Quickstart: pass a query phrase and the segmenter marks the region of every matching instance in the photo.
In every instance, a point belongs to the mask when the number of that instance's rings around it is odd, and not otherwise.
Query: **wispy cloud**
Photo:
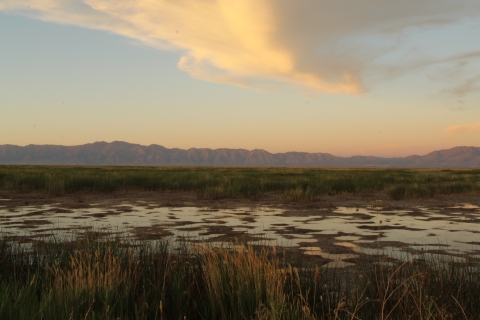
[[[475,123],[477,124],[472,124],[462,125],[452,126],[446,129],[446,132],[449,134],[454,134],[471,133],[480,132],[480,123]]]
[[[458,106],[452,107],[448,110],[459,112],[460,111],[465,111],[469,109],[469,108],[462,105],[463,106]]]
[[[181,51],[183,55],[178,64],[179,68],[200,79],[249,87],[258,87],[263,80],[304,86],[320,92],[339,92],[349,94],[360,94],[366,90],[364,80],[365,74],[375,69],[375,62],[378,57],[397,48],[399,39],[406,28],[417,28],[425,26],[437,27],[456,22],[467,17],[479,17],[480,11],[477,0],[372,0],[366,1],[332,0],[321,1],[311,0],[292,1],[286,0],[129,0],[1,0],[0,10],[23,14],[37,19],[104,30],[133,38],[154,47]]]
[[[480,74],[478,75],[464,80],[464,82],[448,91],[453,95],[458,98],[462,98],[474,92],[480,91]]]

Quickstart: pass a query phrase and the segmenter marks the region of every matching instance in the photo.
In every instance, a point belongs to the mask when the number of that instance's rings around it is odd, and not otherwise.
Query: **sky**
[[[170,148],[225,148],[262,149],[275,153],[288,151],[325,152],[339,156],[368,155],[392,157],[426,153],[456,146],[480,146],[480,2],[475,0],[117,0],[0,0],[0,144],[49,144],[76,145],[101,141],[125,141],[144,145],[157,144]]]

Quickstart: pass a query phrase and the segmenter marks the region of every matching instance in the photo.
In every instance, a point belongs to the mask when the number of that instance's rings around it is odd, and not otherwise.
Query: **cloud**
[[[302,86],[321,92],[360,94],[366,90],[365,77],[376,70],[378,58],[397,49],[406,30],[414,28],[437,27],[457,22],[466,18],[477,18],[480,14],[479,0],[360,0],[356,1],[344,0],[163,0],[1,0],[0,9],[42,20],[103,30],[129,37],[156,48],[181,51],[182,55],[177,67],[196,78],[246,87],[261,87],[263,82],[286,83]]]
[[[471,133],[480,132],[480,123],[478,123],[474,124],[462,125],[452,126],[446,129],[446,131],[448,134],[452,134]]]
[[[464,111],[469,110],[469,108],[464,106],[457,106],[449,108],[451,111]]]
[[[466,79],[463,83],[458,86],[457,86],[450,90],[451,94],[459,98],[463,98],[471,93],[478,91],[480,91],[480,73],[479,75]]]

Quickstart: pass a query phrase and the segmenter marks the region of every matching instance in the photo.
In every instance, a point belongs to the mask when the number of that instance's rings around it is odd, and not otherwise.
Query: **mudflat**
[[[241,242],[256,246],[277,246],[291,251],[301,259],[314,261],[323,265],[349,266],[358,260],[376,256],[387,250],[390,258],[407,259],[420,254],[428,253],[473,260],[480,259],[480,198],[476,196],[460,195],[448,195],[419,199],[388,200],[386,194],[378,193],[373,197],[337,195],[319,197],[316,201],[288,202],[278,193],[264,193],[260,199],[231,198],[212,200],[199,199],[196,192],[150,192],[144,191],[101,194],[97,193],[80,193],[52,197],[40,192],[21,193],[14,191],[1,191],[0,196],[0,228],[4,238],[25,243],[34,243],[54,237],[75,236],[87,231],[94,231],[107,236],[127,236],[146,241],[167,239],[206,243],[216,247]]]

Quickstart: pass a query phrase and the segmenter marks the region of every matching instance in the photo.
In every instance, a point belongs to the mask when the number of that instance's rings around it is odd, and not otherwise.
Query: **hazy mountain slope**
[[[457,164],[462,167],[480,167],[480,148],[476,147],[456,147],[450,149],[434,151],[426,155],[419,157],[414,158],[412,157],[405,158],[408,159],[414,163],[414,165],[423,166],[429,166],[430,163],[435,163],[439,167],[451,167]]]
[[[111,143],[101,142],[76,146],[40,145],[30,145],[23,147],[12,145],[0,145],[0,164],[72,164],[95,165],[168,165],[209,166],[325,166],[352,167],[375,166],[404,167],[480,167],[480,147],[456,147],[451,149],[435,151],[423,156],[416,155],[403,158],[386,158],[367,156],[339,157],[326,153],[314,153],[292,152],[272,154],[264,150],[226,149],[168,149],[162,146],[156,145],[145,146],[116,141]]]

